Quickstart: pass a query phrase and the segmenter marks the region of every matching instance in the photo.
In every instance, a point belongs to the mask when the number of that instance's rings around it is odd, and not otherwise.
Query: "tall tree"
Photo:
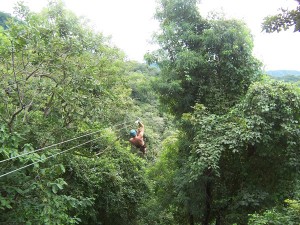
[[[147,203],[152,210],[146,218],[151,218],[159,224],[248,224],[248,215],[278,206],[278,202],[297,197],[297,192],[300,166],[299,157],[300,141],[299,143],[300,103],[299,88],[289,84],[268,80],[251,85],[244,99],[230,110],[227,114],[221,115],[212,114],[202,105],[195,105],[193,113],[185,114],[182,123],[183,129],[175,136],[165,141],[164,152],[156,165],[151,171],[151,180],[155,180],[154,188],[156,197]],[[281,217],[280,213],[276,214],[269,210],[265,212],[266,216],[262,218],[257,215],[252,216],[251,221],[269,221],[278,217],[278,221],[297,221],[297,210],[288,211],[293,218]],[[273,216],[270,220],[266,220],[268,215]]]
[[[159,86],[162,102],[175,114],[179,117],[182,113],[192,111],[192,107],[196,102],[205,104],[211,112],[222,113],[235,104],[238,100],[246,91],[251,82],[258,78],[260,64],[252,55],[252,38],[249,31],[244,24],[238,21],[219,18],[208,20],[201,17],[197,9],[197,0],[184,1],[180,0],[161,0],[155,17],[160,21],[161,31],[155,38],[162,48],[154,54],[159,65],[162,71],[162,81]]]
[[[226,114],[246,93],[251,83],[260,77],[260,64],[252,55],[253,44],[251,35],[244,23],[234,20],[227,20],[222,17],[214,17],[210,19],[203,19],[197,9],[197,1],[193,0],[186,1],[180,0],[161,0],[156,16],[161,26],[161,31],[155,38],[162,48],[152,55],[147,56],[150,61],[155,59],[161,69],[162,79],[158,86],[161,96],[162,103],[179,119],[186,113],[191,113],[199,103],[204,104],[209,113],[217,115]],[[197,142],[195,131],[201,129],[201,125],[188,122],[184,120],[182,124],[177,143],[176,166],[178,167],[169,178],[174,181],[166,181],[175,184],[167,187],[174,188],[170,193],[178,193],[173,207],[169,205],[169,209],[164,210],[168,213],[175,213],[177,208],[183,208],[181,224],[193,224],[201,222],[208,225],[211,221],[214,209],[212,205],[214,185],[210,167],[198,173],[199,179],[187,179],[192,173],[193,169],[189,163],[194,158],[192,148]],[[171,195],[166,193],[166,197]]]
[[[245,99],[231,110],[228,114],[220,116],[207,113],[202,106],[197,106],[194,115],[186,121],[192,121],[195,135],[187,167],[190,175],[190,179],[197,183],[202,183],[203,189],[203,208],[206,212],[203,224],[209,224],[209,221],[216,221],[216,224],[230,224],[234,223],[243,224],[247,223],[248,214],[277,204],[287,198],[293,197],[297,183],[299,167],[299,138],[300,102],[299,89],[295,86],[274,81],[267,81],[260,83],[254,83],[246,94]],[[210,190],[206,189],[209,183]]]

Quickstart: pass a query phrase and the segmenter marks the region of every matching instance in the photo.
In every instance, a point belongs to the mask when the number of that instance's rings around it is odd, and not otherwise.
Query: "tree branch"
[[[19,84],[18,84],[16,75],[15,66],[14,51],[14,46],[12,41],[11,40],[12,48],[12,52],[11,50],[12,54],[11,53],[12,59],[11,57],[12,61],[12,66],[14,78],[16,85],[18,97],[21,108],[23,104],[22,103],[21,97],[20,95]]]
[[[38,66],[38,68],[37,68],[27,76],[25,80],[27,81],[30,77],[31,77],[39,70],[39,67],[41,64]]]
[[[57,84],[58,84],[57,80],[56,79],[52,77],[47,74],[41,74],[38,76],[42,77],[46,77],[52,80]]]
[[[22,61],[24,71],[25,69],[29,63],[29,61],[28,59],[26,64],[25,65],[24,54],[24,50],[22,50]]]
[[[25,106],[21,106],[23,107],[21,108],[14,113],[11,118],[8,124],[8,126],[10,133],[12,133],[13,123],[17,115],[25,109]]]
[[[50,111],[50,107],[51,109],[50,104],[52,103],[54,96],[54,92],[52,92],[52,94],[50,98],[50,99],[46,105],[46,107],[44,111],[44,115],[45,117],[49,115]]]

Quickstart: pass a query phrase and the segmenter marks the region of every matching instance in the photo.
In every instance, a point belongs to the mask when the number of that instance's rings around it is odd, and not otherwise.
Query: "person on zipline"
[[[129,142],[136,147],[140,149],[140,151],[144,154],[146,154],[147,150],[146,145],[144,139],[144,124],[142,124],[139,120],[137,121],[138,125],[138,129],[137,131],[133,129],[130,132],[131,139],[130,137]]]

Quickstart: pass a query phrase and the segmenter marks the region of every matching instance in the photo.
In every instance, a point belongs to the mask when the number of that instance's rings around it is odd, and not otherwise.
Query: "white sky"
[[[107,36],[112,36],[111,41],[125,52],[129,59],[136,60],[142,62],[143,56],[146,52],[155,48],[150,42],[153,32],[158,29],[158,24],[153,18],[156,5],[156,0],[64,0],[67,8],[74,12],[79,16],[84,16],[88,18],[94,26],[96,30],[102,32]],[[202,15],[205,16],[208,12],[213,10],[218,12],[223,11],[228,17],[232,17],[244,20],[250,28],[254,38],[254,53],[264,64],[266,70],[286,69],[295,70],[300,70],[300,62],[299,58],[300,46],[300,32],[296,33],[289,31],[271,34],[261,33],[261,22],[265,16],[277,13],[279,7],[288,8],[295,8],[298,3],[294,0],[202,0],[199,6]],[[33,11],[39,11],[43,7],[47,5],[47,0],[23,0]],[[13,7],[17,0],[0,0],[0,11],[12,13]]]

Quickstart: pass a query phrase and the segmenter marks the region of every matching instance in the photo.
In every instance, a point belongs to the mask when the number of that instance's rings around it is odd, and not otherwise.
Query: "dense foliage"
[[[160,213],[154,210],[149,214],[148,221],[154,221],[158,224],[244,224],[250,222],[248,214],[252,214],[251,224],[259,224],[265,217],[257,213],[274,209],[287,198],[296,198],[299,166],[299,102],[299,89],[290,85],[261,79],[260,63],[252,56],[252,38],[247,28],[239,21],[227,20],[222,17],[214,17],[206,20],[198,14],[196,1],[168,0],[161,0],[156,16],[161,24],[161,32],[156,37],[157,42],[161,45],[161,49],[146,58],[151,62],[155,60],[162,70],[161,82],[157,87],[160,92],[160,98],[181,123],[179,131],[172,139],[173,143],[165,147],[157,165],[152,168],[148,176],[155,181],[153,185],[155,196],[148,203],[152,210],[157,203]],[[299,221],[299,219],[289,221]]]
[[[193,116],[191,119],[195,135],[188,164],[190,180],[197,182],[202,178],[208,182],[203,184],[204,188],[210,187],[209,193],[210,197],[209,201],[212,218],[221,221],[245,223],[249,212],[273,206],[278,202],[282,202],[287,198],[294,197],[290,194],[295,190],[298,177],[299,165],[298,156],[300,147],[299,136],[299,117],[300,107],[299,90],[286,84],[273,82],[254,83],[242,102],[233,108],[231,112],[223,116],[218,116],[206,113],[204,108],[197,106]]]
[[[160,48],[144,57],[151,65],[125,60],[124,53],[112,45],[107,37],[94,31],[85,20],[66,10],[60,1],[52,1],[41,13],[33,13],[24,4],[18,4],[13,19],[6,15],[0,28],[0,199],[0,223],[30,224],[173,225],[286,224],[297,225],[300,220],[300,157],[300,91],[297,85],[262,77],[261,64],[252,54],[253,42],[249,30],[243,22],[216,15],[204,19],[199,13],[196,0],[159,0],[156,16],[162,29],[154,37]],[[146,128],[147,155],[143,155],[128,143],[128,130],[135,128],[134,120],[141,118]]]
[[[156,39],[161,48],[148,59],[151,60],[156,60],[162,71],[162,79],[158,87],[163,104],[167,105],[171,112],[179,116],[185,112],[190,112],[193,105],[197,102],[205,104],[211,112],[220,113],[234,105],[245,92],[252,81],[256,80],[259,75],[259,63],[251,54],[253,45],[251,36],[249,31],[242,22],[234,20],[227,20],[223,18],[213,18],[209,20],[202,18],[197,9],[195,0],[181,1],[167,1],[161,1],[156,15],[161,25],[161,33],[157,34]]]
[[[0,32],[0,74],[1,78],[0,107],[1,138],[0,165],[1,176],[0,217],[2,223],[52,224],[71,224],[80,222],[84,224],[135,224],[139,202],[148,189],[143,174],[144,161],[130,151],[129,144],[123,142],[125,125],[132,123],[137,118],[130,118],[134,113],[130,86],[127,82],[129,72],[122,52],[111,45],[106,37],[93,31],[84,20],[77,18],[73,13],[66,11],[61,3],[53,3],[41,13],[33,13],[25,6],[20,4],[16,12],[16,20],[7,20],[8,29]],[[53,144],[63,142],[72,139],[72,141],[30,154],[35,149],[40,149]],[[16,157],[11,160],[3,161],[11,157]],[[12,174],[4,174],[14,170]],[[82,138],[75,138],[87,134]]]

